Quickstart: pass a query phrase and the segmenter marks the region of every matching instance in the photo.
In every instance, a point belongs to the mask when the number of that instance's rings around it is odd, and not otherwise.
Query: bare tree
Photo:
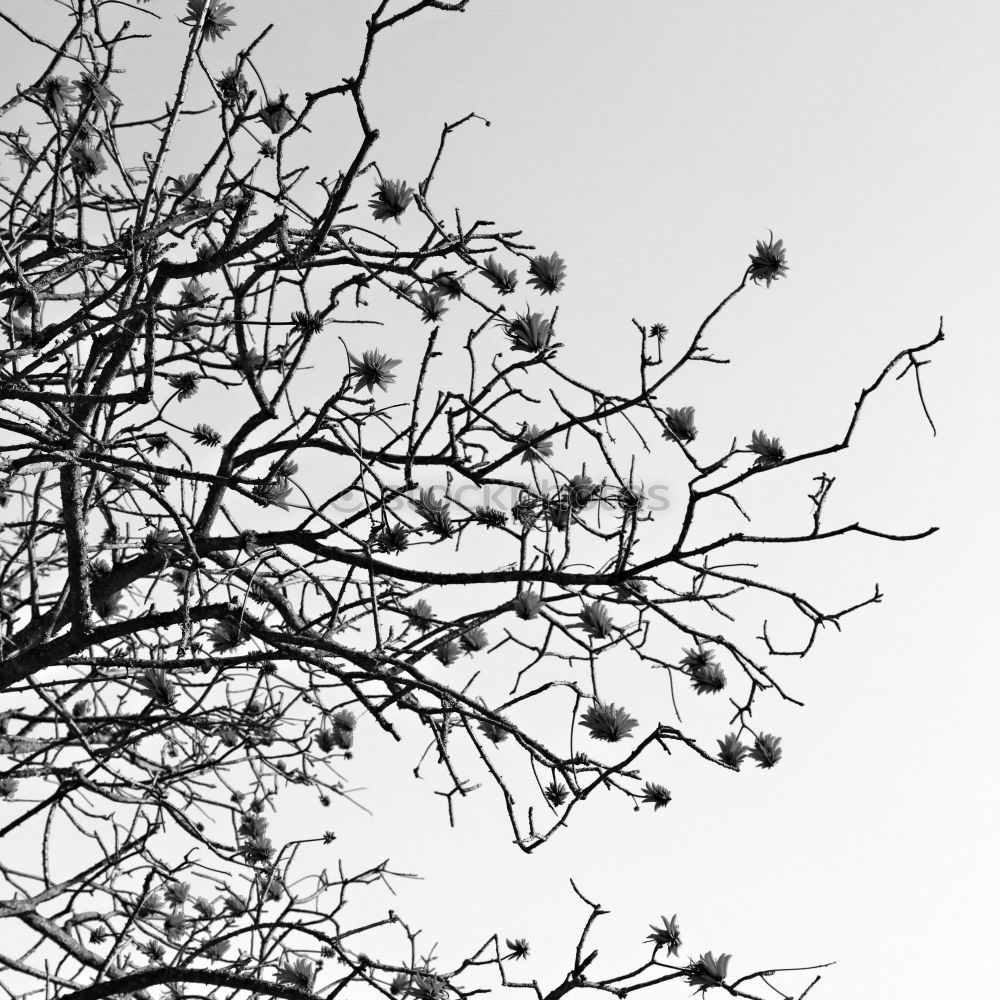
[[[3,143],[19,169],[2,183],[0,405],[2,435],[0,815],[4,988],[10,997],[145,997],[161,983],[174,994],[293,997],[355,989],[434,1000],[510,985],[550,1000],[587,986],[620,996],[665,982],[738,996],[805,996],[820,976],[815,970],[764,970],[730,978],[728,953],[682,958],[678,917],[652,925],[648,959],[637,968],[597,972],[588,934],[605,911],[578,889],[583,931],[559,983],[521,982],[511,968],[529,943],[495,935],[454,969],[418,953],[415,930],[394,912],[360,922],[351,916],[356,889],[394,879],[389,863],[334,874],[300,863],[307,847],[335,837],[316,829],[285,845],[272,842],[267,819],[279,795],[346,796],[354,744],[371,756],[382,740],[412,745],[416,770],[436,768],[448,815],[483,783],[495,786],[518,848],[537,852],[601,789],[659,811],[672,797],[646,766],[675,751],[722,769],[779,764],[782,740],[753,722],[781,703],[801,704],[781,681],[781,661],[807,655],[821,631],[880,599],[879,589],[835,610],[772,582],[745,554],[862,534],[895,541],[925,537],[861,523],[829,523],[824,511],[834,483],[822,463],[849,447],[870,394],[911,374],[925,415],[919,371],[943,330],[887,359],[823,446],[789,454],[772,429],[740,428],[719,455],[699,448],[695,409],[673,393],[679,371],[727,362],[710,351],[711,322],[735,296],[762,293],[788,272],[782,240],[760,239],[737,282],[689,336],[635,319],[621,331],[634,355],[634,384],[625,391],[587,382],[572,368],[589,332],[561,329],[553,303],[567,279],[563,257],[430,198],[451,133],[483,122],[475,113],[445,125],[424,176],[412,186],[379,163],[363,92],[380,38],[414,18],[461,13],[468,0],[376,5],[352,76],[300,96],[275,91],[257,70],[266,29],[234,57],[224,54],[237,10],[217,0],[151,6],[103,0],[53,2],[66,21],[54,42],[0,11],[4,33],[34,47],[40,71],[1,104]],[[181,15],[191,31],[163,111],[130,116],[122,49],[157,44],[160,19]],[[310,128],[333,102],[346,102],[357,120],[356,146],[342,163],[309,165]],[[639,663],[670,689],[663,721],[634,717],[606,664]],[[754,531],[742,495],[764,478],[799,509],[786,531]],[[717,738],[706,740],[681,724],[683,700],[705,695],[718,703]],[[669,469],[676,496],[669,520],[643,469]],[[461,350],[443,346],[448,323],[469,330]],[[535,306],[509,308],[524,285]]]

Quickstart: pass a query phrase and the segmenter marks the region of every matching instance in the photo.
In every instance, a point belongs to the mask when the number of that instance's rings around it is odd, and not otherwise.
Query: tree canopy
[[[5,14],[2,30],[32,45],[40,69],[0,103],[0,137],[15,171],[0,183],[0,503],[0,692],[0,827],[2,895],[4,985],[11,996],[148,997],[160,985],[177,994],[295,997],[352,990],[436,1000],[506,985],[552,1000],[585,986],[621,995],[662,984],[741,996],[806,995],[817,969],[729,971],[730,955],[683,940],[681,913],[650,926],[648,960],[637,968],[596,972],[587,934],[604,910],[574,885],[585,912],[575,958],[558,984],[519,979],[529,942],[496,934],[455,968],[421,955],[404,914],[354,918],[356,891],[398,877],[390,863],[330,870],[301,863],[306,845],[332,846],[333,831],[304,829],[300,840],[276,844],[268,820],[281,795],[352,808],[351,762],[396,742],[411,750],[415,773],[433,773],[444,822],[460,820],[459,802],[477,794],[511,829],[486,850],[558,851],[559,833],[603,791],[638,809],[669,810],[667,755],[707,768],[781,767],[780,707],[802,705],[783,676],[825,630],[881,599],[877,588],[833,609],[759,570],[753,553],[864,536],[898,542],[927,536],[826,515],[835,480],[823,463],[849,448],[871,395],[906,375],[931,429],[920,372],[944,325],[885,359],[827,441],[795,451],[784,428],[731,426],[725,448],[701,447],[698,409],[675,391],[679,373],[729,362],[712,351],[712,322],[735,297],[775,295],[795,275],[782,238],[760,232],[734,261],[734,282],[694,331],[669,330],[657,317],[624,319],[619,348],[633,359],[629,386],[609,385],[586,363],[590,333],[560,323],[558,301],[572,286],[572,256],[449,206],[434,177],[456,131],[490,124],[475,113],[445,124],[423,176],[405,179],[378,158],[378,125],[365,110],[365,85],[381,39],[415,19],[460,14],[466,0],[374,5],[352,74],[303,94],[284,93],[259,72],[266,27],[235,53],[229,42],[240,10],[219,0],[153,5],[77,0],[59,8],[62,35],[42,39]],[[159,19],[180,17],[190,33],[153,113],[118,67],[130,50],[158,44]],[[346,105],[355,119],[352,148],[317,164],[314,129],[333,104]],[[763,483],[779,497],[784,526],[757,526],[744,497]],[[711,702],[711,728],[682,722],[686,707]]]

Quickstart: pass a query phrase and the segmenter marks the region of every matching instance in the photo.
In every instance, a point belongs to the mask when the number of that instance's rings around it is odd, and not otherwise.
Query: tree
[[[698,447],[699,411],[674,393],[678,372],[727,362],[710,351],[711,322],[736,295],[765,293],[789,274],[783,240],[761,235],[738,282],[689,337],[633,319],[634,383],[625,390],[586,381],[573,367],[589,332],[561,329],[556,306],[568,272],[562,256],[488,222],[441,210],[429,195],[452,132],[483,122],[475,113],[445,125],[426,173],[412,185],[374,157],[378,135],[362,96],[379,40],[415,19],[461,12],[464,0],[375,7],[354,76],[298,97],[275,90],[257,70],[266,29],[233,57],[229,42],[239,11],[219,0],[175,4],[189,32],[165,111],[147,114],[114,71],[130,47],[156,44],[162,25],[137,35],[124,17],[152,18],[155,12],[106,0],[78,0],[55,43],[4,17],[41,55],[41,72],[2,104],[4,143],[20,170],[2,186],[3,477],[0,792],[3,796],[4,890],[6,988],[19,997],[50,986],[76,1000],[201,985],[216,995],[298,996],[353,988],[433,1000],[499,984],[524,987],[552,1000],[585,985],[622,993],[662,984],[766,996],[773,970],[729,976],[729,955],[699,945],[685,958],[679,916],[652,924],[646,963],[599,972],[587,936],[604,909],[574,885],[585,911],[578,948],[561,983],[519,982],[514,963],[528,954],[529,942],[497,933],[455,968],[418,953],[415,930],[395,911],[375,920],[352,917],[354,890],[398,876],[387,863],[331,874],[302,860],[335,834],[313,829],[282,845],[268,831],[275,805],[298,796],[347,801],[352,757],[398,741],[442,784],[448,815],[483,782],[493,785],[520,851],[558,850],[558,833],[601,791],[656,812],[670,807],[660,752],[685,754],[696,767],[779,766],[782,739],[755,720],[797,700],[782,681],[782,660],[805,657],[824,628],[881,599],[879,591],[831,611],[732,555],[863,534],[893,541],[925,537],[826,518],[833,480],[822,461],[848,449],[871,393],[911,372],[927,421],[919,370],[944,330],[886,360],[827,443],[790,453],[774,428],[740,427],[721,453]],[[315,177],[311,127],[338,101],[353,110],[358,141],[331,177]],[[627,662],[670,691],[662,721],[636,709],[613,667]],[[766,485],[789,511],[786,531],[753,529],[743,494]],[[717,703],[712,737],[680,723],[684,700]],[[815,970],[786,970],[781,989],[804,995],[819,976]],[[649,478],[666,468],[682,499],[668,509]],[[20,836],[42,845],[25,872]],[[755,635],[759,605],[780,617]],[[446,333],[469,330],[458,350]],[[721,399],[711,419],[730,419]]]

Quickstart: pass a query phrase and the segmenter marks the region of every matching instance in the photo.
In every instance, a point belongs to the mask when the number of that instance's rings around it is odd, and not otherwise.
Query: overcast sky
[[[848,543],[787,565],[835,606],[865,598],[878,581],[887,597],[823,636],[813,656],[781,667],[804,710],[773,707],[762,726],[784,737],[785,758],[773,772],[726,773],[678,757],[663,777],[676,798],[667,811],[634,815],[622,801],[597,799],[548,847],[526,858],[511,843],[499,800],[486,789],[463,806],[451,831],[439,797],[404,780],[413,762],[371,731],[359,733],[361,775],[392,768],[400,782],[373,784],[365,800],[375,815],[347,811],[334,819],[346,856],[360,862],[391,855],[397,867],[424,875],[391,904],[422,922],[445,956],[456,956],[497,930],[533,944],[524,972],[542,979],[564,973],[584,913],[567,879],[614,911],[594,942],[607,960],[640,960],[648,923],[677,912],[687,953],[732,951],[732,971],[837,960],[816,996],[852,998],[986,996],[984,957],[995,950],[997,869],[992,847],[997,808],[992,708],[1000,691],[994,638],[997,555],[997,202],[1000,8],[991,0],[842,0],[837,4],[690,0],[472,0],[465,15],[429,14],[392,32],[375,56],[367,105],[382,136],[374,153],[386,175],[417,178],[432,157],[441,125],[475,110],[491,127],[471,125],[454,137],[431,197],[440,215],[458,204],[466,217],[484,215],[566,258],[570,272],[559,315],[566,363],[593,377],[626,377],[630,319],[664,322],[681,338],[739,281],[755,241],[772,229],[788,248],[790,275],[768,289],[751,289],[716,324],[709,344],[733,362],[690,383],[719,442],[738,426],[774,428],[793,452],[841,435],[859,391],[900,348],[931,338],[942,314],[947,340],[921,374],[938,436],[922,417],[911,378],[891,383],[865,414],[855,453],[838,463],[845,500],[830,516],[863,516],[874,527],[914,531],[935,523],[943,530],[920,544]],[[267,21],[277,19],[261,60],[291,102],[352,72],[368,0],[237,0],[237,28],[206,54],[220,70]],[[148,65],[150,92],[182,55],[184,30],[164,26],[159,64]],[[330,173],[350,144],[330,126]],[[165,15],[184,4],[161,1],[154,8]],[[35,0],[3,5],[29,14]]]

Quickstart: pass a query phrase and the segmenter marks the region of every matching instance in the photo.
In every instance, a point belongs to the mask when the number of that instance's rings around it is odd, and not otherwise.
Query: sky
[[[811,657],[782,667],[805,709],[776,709],[765,727],[783,735],[786,756],[773,772],[722,773],[678,756],[663,773],[675,799],[664,812],[635,814],[621,801],[597,799],[548,848],[524,857],[510,841],[499,801],[486,790],[464,804],[451,830],[431,780],[418,787],[405,779],[413,760],[370,732],[357,769],[372,815],[347,809],[335,818],[341,845],[423,875],[387,904],[411,915],[454,958],[492,933],[529,938],[533,952],[522,971],[554,986],[585,916],[568,880],[612,911],[594,938],[606,970],[643,957],[648,924],[677,912],[688,953],[733,952],[732,971],[837,960],[814,995],[923,1000],[954,992],[984,998],[997,925],[992,899],[999,883],[991,836],[998,814],[991,708],[1000,692],[993,625],[997,574],[996,496],[997,248],[1000,79],[994,66],[1000,7],[985,0],[844,0],[836,4],[702,0],[472,0],[464,15],[430,13],[389,33],[373,62],[367,105],[381,136],[374,154],[387,176],[417,177],[427,168],[442,124],[474,111],[492,124],[471,123],[453,136],[431,195],[440,212],[459,204],[466,218],[482,215],[565,257],[570,271],[558,321],[568,367],[625,385],[631,320],[665,323],[682,339],[738,281],[756,241],[772,230],[788,246],[789,275],[768,289],[751,289],[717,320],[709,343],[730,362],[680,384],[707,412],[705,435],[721,445],[733,425],[776,428],[791,451],[840,436],[860,391],[898,350],[931,338],[943,316],[946,339],[921,372],[937,435],[922,417],[911,377],[889,384],[864,413],[855,449],[837,461],[838,499],[830,514],[908,532],[939,524],[940,532],[920,543],[857,542],[787,556],[775,565],[836,606],[867,596],[877,581],[886,597],[824,635]],[[237,28],[211,54],[221,70],[256,29],[275,19],[261,62],[292,103],[351,72],[368,1],[237,0]],[[157,62],[145,66],[150,96],[182,55],[184,29],[165,23]],[[333,119],[311,137],[334,173],[355,138]],[[2,5],[11,14],[35,7],[23,0]]]

